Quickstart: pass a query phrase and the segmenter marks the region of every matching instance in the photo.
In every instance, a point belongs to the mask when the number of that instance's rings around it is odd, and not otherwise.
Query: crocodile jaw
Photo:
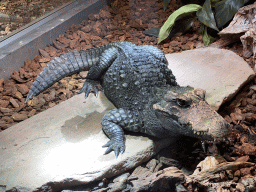
[[[162,122],[162,126],[170,131],[172,135],[175,134],[180,135],[184,135],[201,139],[202,140],[225,140],[230,132],[230,125],[214,110],[210,106],[204,99],[205,91],[198,89],[193,89],[192,91],[184,92],[177,94],[175,89],[175,95],[172,91],[170,100],[170,91],[167,95],[168,99],[163,100],[160,102],[153,105],[153,107],[158,118]],[[188,105],[190,106],[182,107],[173,102],[176,98],[182,98],[185,100],[189,100],[190,104]]]

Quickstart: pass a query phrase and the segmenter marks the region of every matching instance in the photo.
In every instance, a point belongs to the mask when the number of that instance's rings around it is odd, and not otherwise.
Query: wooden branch
[[[199,182],[208,179],[215,178],[215,174],[216,174],[222,171],[231,170],[235,171],[242,168],[247,167],[255,166],[255,164],[254,163],[246,162],[224,162],[226,163],[222,163],[213,168],[208,169],[200,172],[194,175],[193,173],[191,176],[187,176],[189,177],[193,180],[195,180]]]

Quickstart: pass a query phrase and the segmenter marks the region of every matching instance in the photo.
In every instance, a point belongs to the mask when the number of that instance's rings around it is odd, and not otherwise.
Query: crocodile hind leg
[[[100,89],[99,86],[100,88],[100,82],[95,80],[87,79],[84,83],[82,89],[77,93],[80,94],[83,92],[85,92],[85,97],[86,99],[89,95],[89,93],[93,92],[96,97],[97,97]]]
[[[137,115],[128,110],[125,110],[121,108],[122,109],[114,109],[105,114],[103,118],[101,123],[103,131],[107,135],[110,140],[110,141],[106,143],[103,147],[108,147],[104,154],[106,154],[112,151],[113,150],[117,158],[120,152],[122,154],[125,150],[125,145],[124,130],[132,131],[135,132],[139,132],[141,127],[142,127],[142,123]]]
[[[94,92],[95,96],[97,96],[99,91],[99,84],[100,84],[99,80],[104,73],[109,67],[117,57],[118,53],[117,48],[116,50],[115,46],[104,51],[100,57],[99,61],[96,65],[92,66],[88,72],[86,79],[87,79],[84,84],[82,88],[78,93],[79,94],[83,92],[85,92],[85,98],[87,98],[89,94],[89,93]]]

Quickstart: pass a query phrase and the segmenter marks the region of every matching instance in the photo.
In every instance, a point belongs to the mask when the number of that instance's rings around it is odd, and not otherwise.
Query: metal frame
[[[38,53],[39,48],[43,49],[47,44],[51,44],[53,40],[57,38],[59,34],[62,34],[69,29],[72,24],[78,24],[87,18],[89,14],[93,13],[97,13],[103,7],[111,2],[111,0],[77,0],[64,5],[27,25],[21,28],[0,42],[0,79],[8,79],[14,70],[17,70],[24,65],[24,61],[27,59],[33,59]]]

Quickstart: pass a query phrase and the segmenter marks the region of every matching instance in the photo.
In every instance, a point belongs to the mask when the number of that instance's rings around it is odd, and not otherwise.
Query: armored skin
[[[62,78],[69,75],[85,70],[89,70],[84,84],[79,93],[85,92],[85,98],[92,92],[97,96],[99,90],[98,85],[101,84],[107,98],[114,104],[116,108],[106,113],[101,122],[102,128],[104,132],[110,140],[102,147],[108,147],[105,153],[106,154],[114,150],[116,157],[125,150],[125,143],[124,130],[144,133],[158,138],[173,137],[184,135],[198,138],[202,140],[222,140],[229,134],[229,125],[218,113],[211,109],[209,105],[205,100],[205,90],[197,89],[190,87],[181,87],[177,84],[174,76],[171,71],[167,66],[167,61],[162,51],[155,47],[147,45],[141,46],[137,46],[128,42],[115,42],[99,47],[80,51],[74,50],[52,60],[43,70],[33,83],[26,99],[26,102],[43,91]]]

